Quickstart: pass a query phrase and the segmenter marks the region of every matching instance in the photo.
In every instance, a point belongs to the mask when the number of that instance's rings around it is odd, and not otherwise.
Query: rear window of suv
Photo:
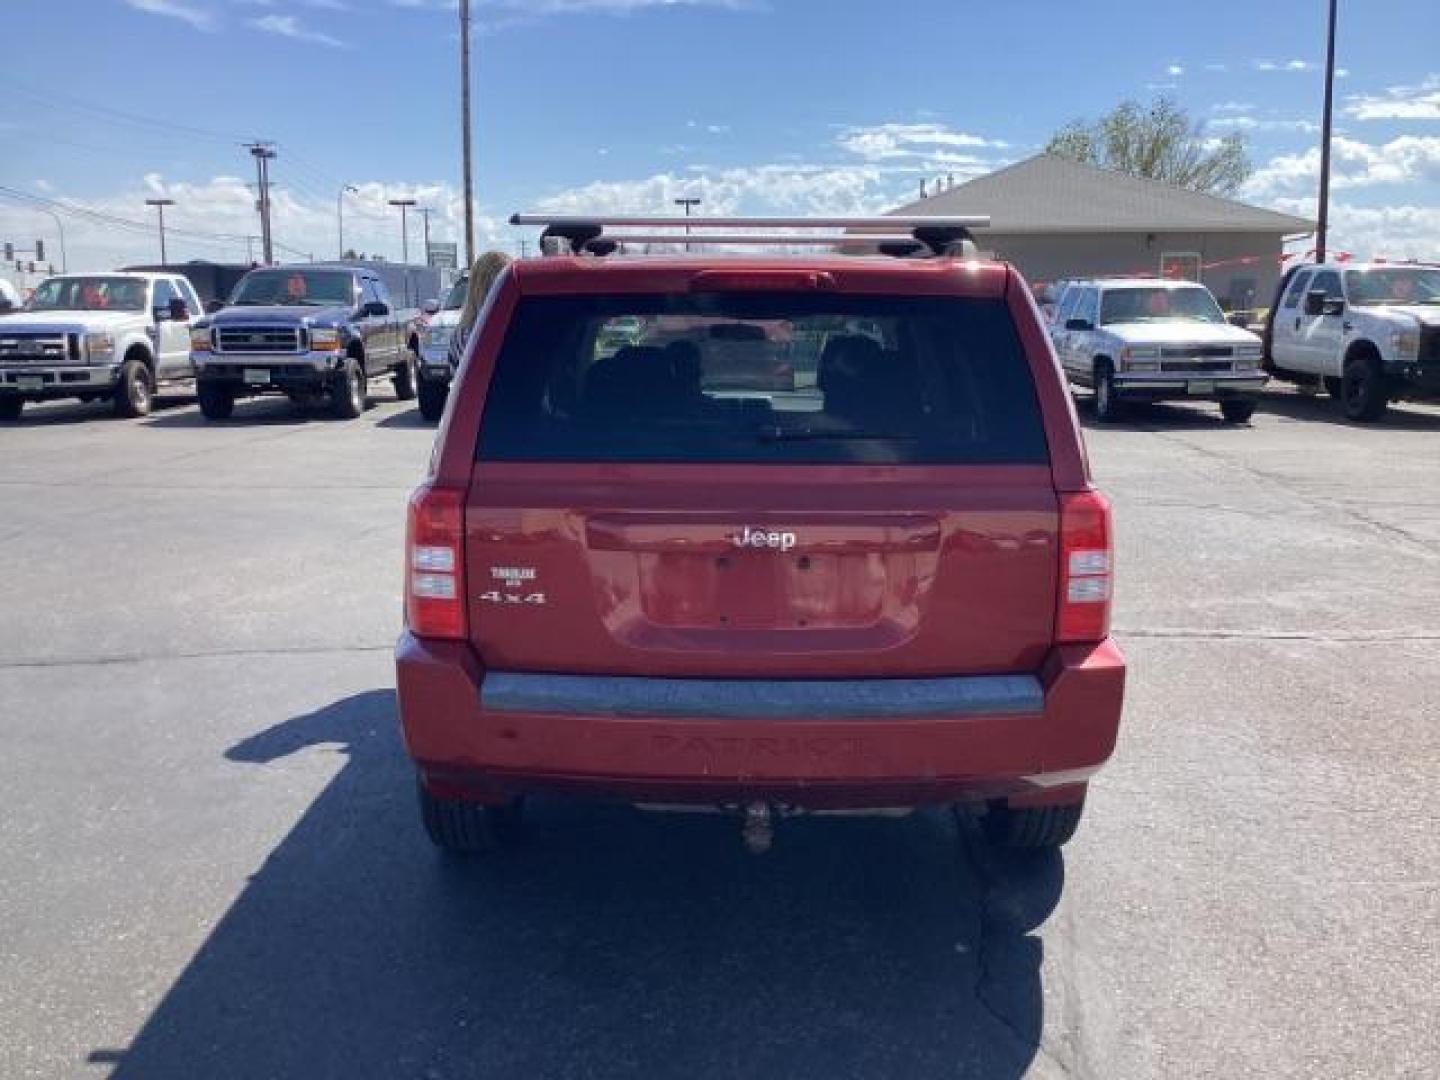
[[[941,297],[815,295],[806,293],[701,293],[681,295],[596,295],[522,298],[506,336],[489,388],[477,451],[480,461],[823,464],[851,462],[909,464],[1045,463],[1049,456],[1030,370],[1007,306],[1000,300]]]

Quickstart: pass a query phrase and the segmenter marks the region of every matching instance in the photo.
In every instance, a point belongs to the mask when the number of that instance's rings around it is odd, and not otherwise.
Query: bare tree
[[[1147,107],[1129,99],[1095,121],[1075,120],[1061,128],[1045,147],[1047,153],[1211,194],[1233,195],[1253,171],[1244,137],[1234,133],[1217,140],[1203,135],[1202,126],[1173,100],[1161,97]]]

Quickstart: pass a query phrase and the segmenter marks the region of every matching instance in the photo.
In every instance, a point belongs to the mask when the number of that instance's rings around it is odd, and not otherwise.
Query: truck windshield
[[[462,278],[454,284],[446,296],[440,310],[458,310],[464,307],[468,292],[468,279]]]
[[[238,285],[231,301],[232,305],[352,306],[354,300],[352,276],[345,272],[305,270],[297,268],[284,268],[249,273]]]
[[[1223,324],[1225,320],[1223,313],[1209,291],[1204,288],[1137,287],[1133,288],[1106,289],[1103,295],[1100,321],[1102,325],[1129,323],[1180,321]]]
[[[1424,304],[1433,305],[1440,304],[1440,268],[1404,267],[1346,271],[1346,290],[1351,303],[1362,306]]]
[[[908,464],[1044,463],[1049,457],[1030,369],[1008,310],[1001,301],[935,297],[845,296],[755,293],[742,295],[530,297],[522,301],[501,350],[486,404],[477,454],[481,460],[801,464],[854,462]]]
[[[36,288],[28,306],[30,311],[100,311],[104,310],[141,311],[145,306],[147,289],[145,280],[140,278],[111,276],[48,278]]]

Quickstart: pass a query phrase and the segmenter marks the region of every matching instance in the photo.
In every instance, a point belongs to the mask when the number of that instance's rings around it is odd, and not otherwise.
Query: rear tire
[[[418,389],[418,407],[425,420],[437,423],[442,417],[448,396],[449,388],[447,383],[421,379]]]
[[[331,391],[331,412],[338,419],[355,419],[361,416],[365,408],[367,392],[365,376],[357,359],[352,357],[347,359]]]
[[[7,422],[17,421],[20,417],[24,406],[24,399],[17,396],[7,396],[0,397],[0,421]]]
[[[407,346],[401,365],[396,368],[393,383],[397,399],[405,401],[414,399],[417,395],[418,373],[418,361],[416,353]]]
[[[1075,834],[1083,813],[1084,799],[1077,803],[1065,805],[1034,807],[1011,807],[1002,803],[992,807],[983,820],[985,830],[992,843],[1011,850],[1033,850],[1059,847],[1069,841]]]
[[[1388,409],[1388,398],[1383,371],[1378,357],[1367,352],[1346,359],[1342,381],[1342,406],[1347,419],[1359,422],[1372,422],[1380,420]]]
[[[235,403],[234,392],[227,387],[203,383],[199,383],[196,388],[199,407],[202,414],[207,420],[226,420],[232,415]]]
[[[1239,424],[1248,422],[1252,417],[1256,409],[1256,402],[1248,400],[1225,400],[1220,403],[1220,411],[1225,422],[1231,424]]]
[[[1114,373],[1108,361],[1099,361],[1094,367],[1094,406],[1096,419],[1102,423],[1113,423],[1120,419],[1123,411],[1123,406],[1116,396],[1114,384]]]
[[[115,416],[122,418],[134,418],[146,416],[152,411],[154,384],[150,370],[144,362],[139,360],[129,360],[122,365],[113,398]]]
[[[434,796],[420,780],[417,786],[423,824],[430,841],[444,852],[461,855],[471,855],[494,851],[514,836],[519,818],[519,803],[497,806],[460,800],[445,799]]]

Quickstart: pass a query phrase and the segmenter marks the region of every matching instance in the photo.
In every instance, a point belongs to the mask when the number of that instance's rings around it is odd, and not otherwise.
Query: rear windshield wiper
[[[819,440],[872,441],[895,441],[912,442],[917,441],[917,437],[913,435],[884,432],[849,430],[828,430],[804,428],[795,429],[761,428],[756,435],[761,442],[814,441]]]

